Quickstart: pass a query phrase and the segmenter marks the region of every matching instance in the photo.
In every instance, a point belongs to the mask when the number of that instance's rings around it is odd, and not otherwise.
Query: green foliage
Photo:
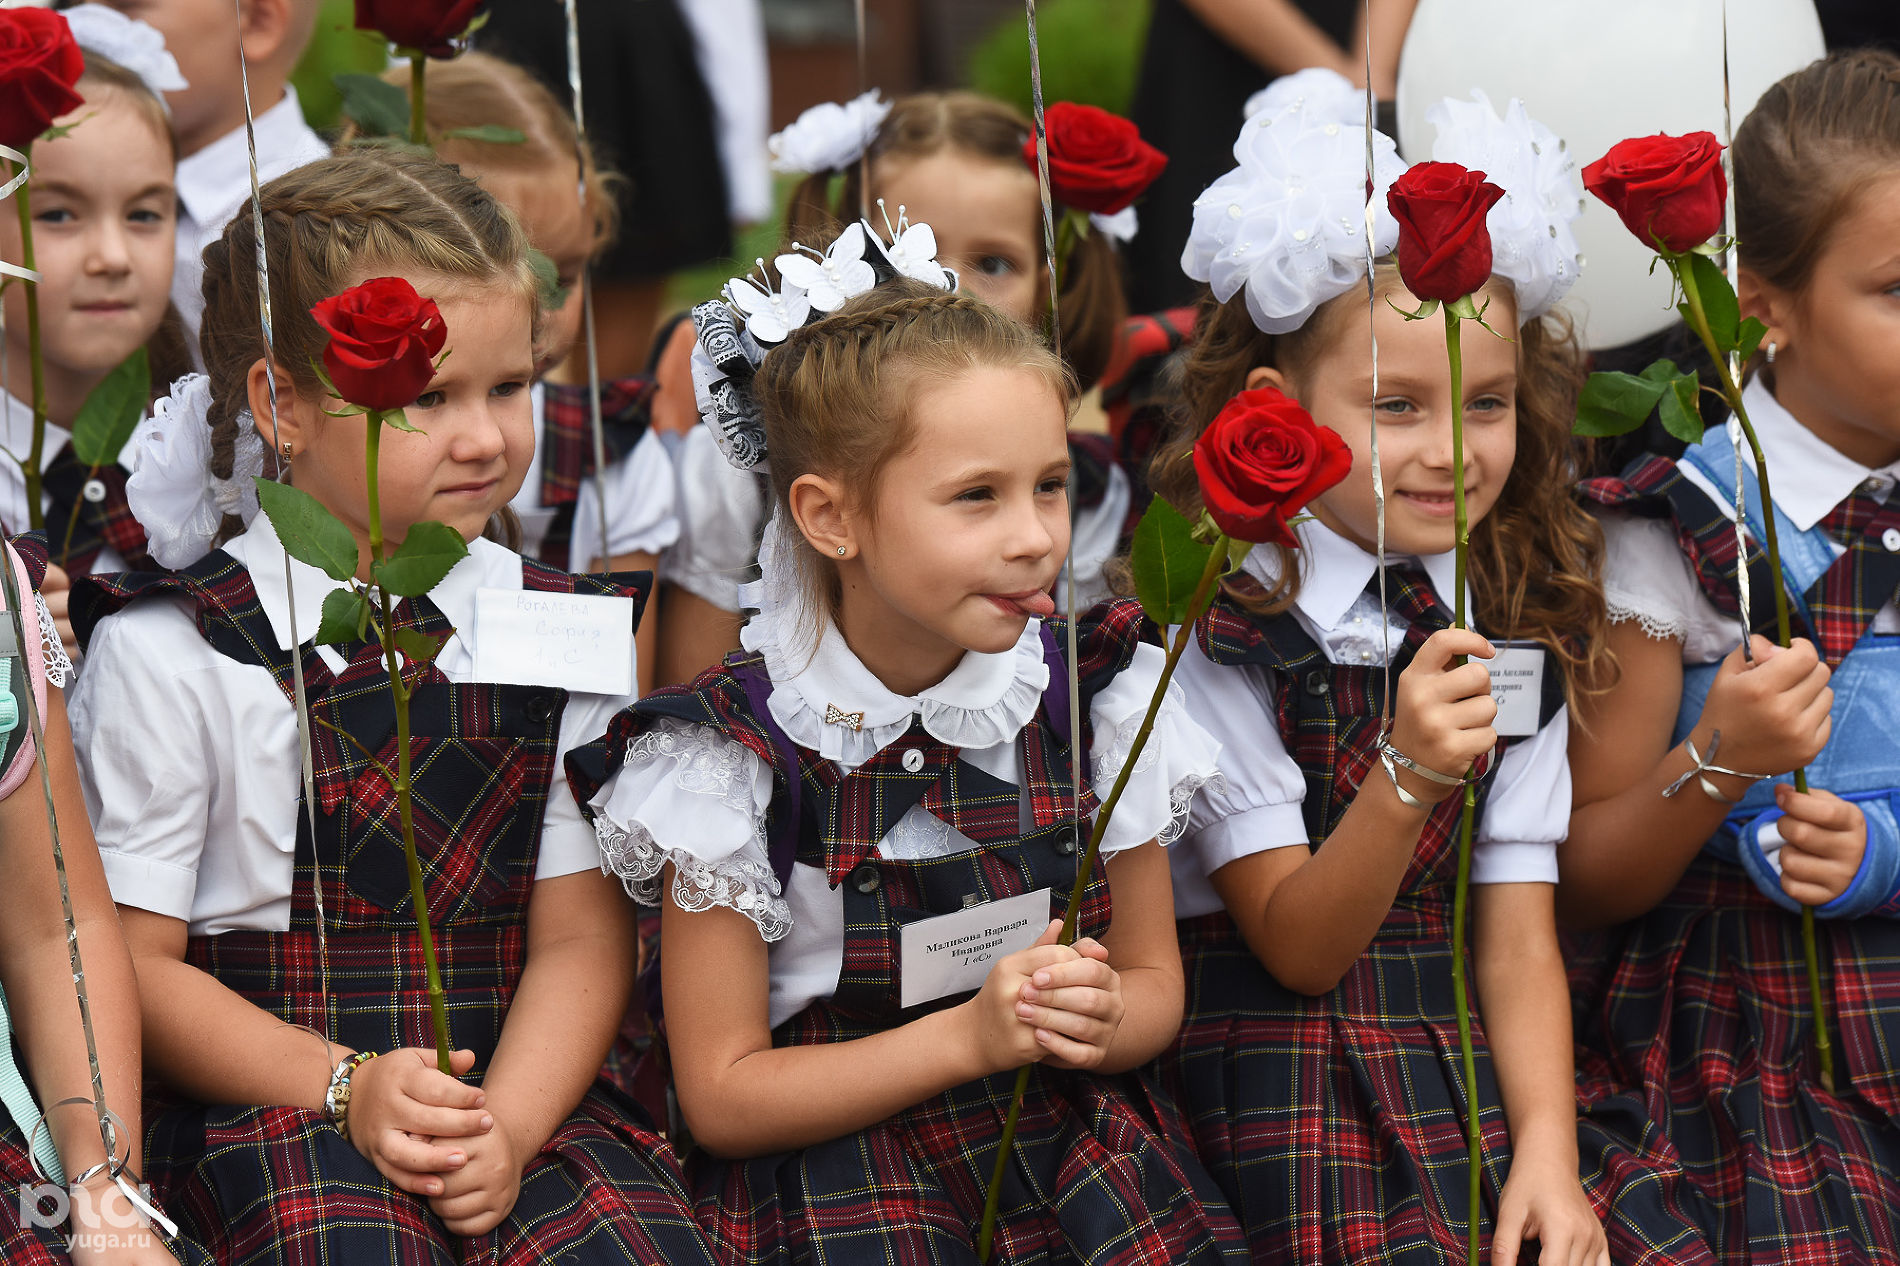
[[[1659,404],[1659,417],[1667,433],[1687,444],[1697,444],[1702,438],[1704,427],[1697,405],[1700,382],[1694,374],[1681,374],[1670,379],[1660,397]]]
[[[467,554],[467,545],[459,533],[441,522],[423,521],[411,526],[403,542],[389,558],[372,565],[375,581],[386,593],[399,598],[417,597],[427,593]]]
[[[432,661],[446,642],[446,635],[430,635],[412,627],[401,627],[393,632],[392,639],[396,647],[406,659],[413,663],[426,663]]]
[[[1683,265],[1691,269],[1697,294],[1709,323],[1709,331],[1716,345],[1725,352],[1738,347],[1740,316],[1736,295],[1721,267],[1713,259],[1701,254],[1690,254],[1684,258]],[[1688,303],[1683,303],[1678,309],[1687,324],[1695,328]]]
[[[464,139],[494,144],[526,144],[525,134],[519,130],[491,124],[452,129],[439,134],[442,139]]]
[[[1045,104],[1061,100],[1089,104],[1126,116],[1131,106],[1150,9],[1150,0],[1046,0],[1037,7],[1038,39]],[[965,76],[971,89],[1015,105],[1026,115],[1031,113],[1030,69],[1025,18],[1020,10],[1000,20],[970,54]]]
[[[366,592],[353,587],[334,590],[325,598],[315,639],[319,644],[339,645],[366,640],[370,613],[370,608]]]
[[[1573,431],[1579,436],[1600,438],[1626,434],[1640,427],[1660,405],[1663,423],[1671,433],[1692,442],[1700,439],[1702,429],[1695,405],[1699,382],[1695,375],[1682,373],[1672,361],[1659,358],[1638,375],[1619,372],[1600,372],[1591,374],[1580,396]],[[1692,427],[1693,437],[1686,433]]]
[[[354,30],[354,0],[323,0],[311,41],[291,78],[307,121],[319,131],[330,132],[340,125],[342,97],[334,82],[336,75],[349,73],[380,74],[388,64],[388,44],[373,33]]]
[[[551,258],[537,248],[529,247],[528,260],[536,281],[540,305],[545,311],[554,312],[564,306],[570,294],[570,289],[561,285],[558,269]]]
[[[75,457],[86,466],[96,468],[113,464],[131,438],[144,414],[151,387],[149,363],[146,349],[141,346],[110,372],[88,395],[75,416],[71,429],[71,444]]]
[[[1163,498],[1155,497],[1134,532],[1131,554],[1131,567],[1138,600],[1149,617],[1164,628],[1184,622],[1192,598],[1215,547],[1195,539],[1193,524]]]
[[[341,113],[354,121],[367,136],[407,138],[410,124],[410,106],[407,92],[373,74],[346,73],[337,75],[335,83],[341,99]]]
[[[355,575],[359,556],[358,545],[351,531],[326,508],[307,492],[260,476],[255,479],[260,505],[287,551],[294,558],[319,569],[338,582],[348,582]]]

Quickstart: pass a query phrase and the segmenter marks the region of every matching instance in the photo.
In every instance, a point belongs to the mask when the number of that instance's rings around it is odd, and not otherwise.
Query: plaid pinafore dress
[[[1160,1061],[1161,1084],[1180,1101],[1199,1152],[1248,1230],[1256,1263],[1401,1263],[1418,1266],[1464,1260],[1468,1222],[1466,1111],[1452,980],[1451,928],[1461,798],[1453,794],[1428,816],[1395,902],[1369,946],[1330,993],[1310,998],[1283,987],[1260,964],[1225,911],[1179,922],[1187,985],[1187,1018],[1175,1045]],[[1214,664],[1272,670],[1280,733],[1308,783],[1301,809],[1314,847],[1334,830],[1366,779],[1384,777],[1376,762],[1384,676],[1378,665],[1335,665],[1291,613],[1256,617],[1223,597],[1196,628],[1201,649]],[[1482,1134],[1485,1241],[1511,1161],[1510,1138],[1481,1016],[1473,1013],[1477,1103]],[[1424,576],[1393,571],[1391,606],[1410,623],[1404,646],[1394,645],[1394,681],[1430,633],[1450,623]],[[1608,1217],[1613,1261],[1676,1261],[1645,1246],[1693,1239],[1685,1226],[1631,1227]],[[1542,719],[1547,724],[1562,701],[1556,672],[1546,672]],[[1501,742],[1487,764],[1494,771],[1508,743]],[[1480,788],[1479,813],[1483,813],[1489,782]],[[1600,1212],[1610,1193],[1595,1191]]]
[[[632,1103],[599,1080],[524,1172],[514,1210],[491,1235],[468,1240],[449,1234],[422,1200],[396,1189],[317,1112],[300,1108],[155,1103],[147,1115],[147,1174],[172,1214],[225,1263],[367,1263],[711,1261],[670,1149]],[[453,1043],[476,1051],[475,1078],[485,1071],[525,964],[527,910],[566,691],[548,687],[449,682],[432,664],[411,666],[414,817]],[[419,942],[414,932],[395,796],[368,758],[322,724],[311,725],[318,793],[316,838],[299,812],[290,929],[285,932],[236,931],[190,938],[186,959],[266,1011],[360,1049],[432,1046]],[[219,550],[177,574],[92,577],[74,588],[81,636],[127,603],[166,596],[193,603],[201,632],[221,654],[269,669],[291,699],[291,665],[259,603],[247,569]],[[342,647],[349,665],[339,674],[306,645],[303,666],[312,714],[345,730],[386,763],[394,760],[394,715],[377,647]],[[650,577],[571,577],[523,560],[523,582],[530,590],[645,596]],[[427,598],[402,602],[396,619],[434,635],[450,629]],[[322,882],[331,1012],[324,1016],[314,887]]]
[[[753,751],[773,769],[775,792],[767,827],[776,871],[787,875],[793,860],[821,870],[843,895],[844,948],[837,991],[782,1023],[772,1034],[778,1046],[846,1041],[878,1033],[969,997],[966,993],[906,1010],[899,1003],[900,931],[905,923],[1048,887],[1058,918],[1076,881],[1080,835],[1070,787],[1066,666],[1056,649],[1062,634],[1044,625],[1052,686],[1018,740],[1028,778],[1020,788],[977,769],[918,725],[849,774],[786,737],[765,705],[772,687],[762,660],[738,654],[688,687],[654,694],[621,715],[596,768],[615,769],[627,742],[655,717],[709,725]],[[717,1255],[744,1263],[975,1263],[974,1240],[1015,1076],[1005,1073],[956,1087],[873,1127],[798,1151],[733,1162],[689,1151],[686,1169]],[[1031,1078],[1002,1192],[993,1261],[1003,1263],[1245,1262],[1244,1240],[1217,1192],[1166,1122],[1171,1112],[1132,1076],[1111,1077],[1038,1068]],[[1098,608],[1078,626],[1082,716],[1093,694],[1127,666],[1145,630],[1138,606],[1119,603]],[[912,806],[919,806],[983,845],[974,851],[912,862],[881,857],[875,846]],[[1099,860],[1087,876],[1078,933],[1098,936],[1108,928],[1111,910],[1106,871]],[[584,801],[587,782],[578,750],[569,773]],[[1093,813],[1095,795],[1083,789],[1083,813]]]
[[[542,506],[556,510],[537,551],[538,561],[564,572],[572,565],[573,543],[577,535],[583,544],[581,562],[595,555],[600,545],[598,524],[575,524],[581,485],[595,474],[595,462],[587,384],[543,383],[542,461],[539,497]],[[656,381],[645,374],[606,380],[600,385],[604,444],[609,464],[628,459],[649,428]]]
[[[1870,916],[1817,921],[1823,988],[1833,1020],[1837,1086],[1831,1094],[1819,1082],[1799,917],[1765,896],[1738,861],[1735,830],[1773,804],[1771,782],[1758,782],[1664,900],[1647,915],[1606,933],[1569,939],[1584,1125],[1583,1166],[1607,1172],[1658,1155],[1681,1171],[1670,1197],[1702,1227],[1721,1262],[1900,1263],[1900,929],[1893,904]],[[1900,637],[1871,633],[1872,620],[1900,584],[1900,497],[1881,505],[1859,494],[1804,534],[1783,517],[1778,527],[1785,577],[1771,577],[1762,548],[1762,506],[1748,482],[1749,553],[1756,631],[1773,636],[1772,584],[1785,580],[1798,635],[1810,637],[1834,671],[1833,734],[1809,773],[1811,784],[1851,799],[1890,801],[1900,793],[1900,756],[1893,719],[1900,692]],[[1733,505],[1718,503],[1672,461],[1640,458],[1620,477],[1588,481],[1583,491],[1600,504],[1671,520],[1706,597],[1725,614],[1739,611]],[[1713,429],[1683,456],[1728,498],[1733,496],[1733,453],[1724,430]],[[1685,666],[1685,697],[1675,741],[1695,726],[1715,665]],[[1825,535],[1847,550],[1838,560],[1813,547]]]

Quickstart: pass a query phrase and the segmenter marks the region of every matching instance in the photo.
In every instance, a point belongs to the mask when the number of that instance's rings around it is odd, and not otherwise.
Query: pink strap
[[[21,612],[21,626],[24,636],[19,663],[24,663],[31,679],[35,704],[43,717],[46,704],[45,666],[38,613],[30,599],[34,592],[23,563],[9,546],[4,546],[6,563],[13,569],[26,609]],[[8,797],[26,780],[34,765],[35,750],[28,718],[23,714],[17,722],[24,736],[12,760],[4,771],[0,771],[0,800]],[[4,588],[0,588],[0,616],[5,612]]]

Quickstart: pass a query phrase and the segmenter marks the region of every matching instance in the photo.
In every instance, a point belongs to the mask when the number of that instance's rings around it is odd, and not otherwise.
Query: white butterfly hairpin
[[[805,291],[811,307],[826,313],[835,312],[850,299],[873,288],[876,283],[876,272],[865,258],[866,234],[862,224],[852,224],[843,230],[828,250],[822,252],[793,242],[793,253],[779,255],[774,263],[784,281]]]
[[[908,223],[905,206],[898,206],[897,222],[893,225],[884,201],[881,197],[877,203],[890,239],[887,243],[872,233],[872,240],[877,242],[890,264],[900,274],[948,290],[955,289],[954,274],[936,261],[937,245],[934,232],[927,223]]]
[[[744,315],[747,332],[758,342],[774,344],[784,341],[791,331],[801,327],[809,316],[813,303],[804,288],[787,280],[777,290],[773,290],[762,259],[755,260],[760,280],[755,283],[749,276],[730,279],[723,291],[727,300]]]

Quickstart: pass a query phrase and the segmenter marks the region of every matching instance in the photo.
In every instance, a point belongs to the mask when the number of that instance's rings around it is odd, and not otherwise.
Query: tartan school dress
[[[1867,855],[1851,888],[1816,914],[1823,988],[1834,1027],[1836,1090],[1820,1085],[1797,907],[1779,888],[1772,783],[1757,782],[1665,899],[1650,913],[1601,935],[1574,939],[1572,978],[1585,1125],[1583,1163],[1610,1170],[1645,1152],[1664,1154],[1682,1169],[1679,1198],[1724,1262],[1900,1262],[1900,925],[1900,840],[1893,823],[1900,769],[1894,704],[1900,697],[1900,634],[1873,630],[1900,587],[1900,499],[1855,492],[1803,532],[1777,505],[1778,537],[1797,636],[1809,636],[1834,672],[1833,736],[1808,771],[1811,785],[1859,802],[1867,818]],[[1678,462],[1640,459],[1621,477],[1589,481],[1584,491],[1600,504],[1662,522],[1650,542],[1685,572],[1690,599],[1707,598],[1709,620],[1738,613],[1733,456],[1725,429],[1714,428]],[[1758,492],[1751,473],[1746,478],[1754,628],[1772,637],[1774,616]],[[1748,397],[1782,496],[1807,474],[1800,464],[1774,458],[1778,431],[1799,426],[1758,383]],[[1676,743],[1696,725],[1717,662],[1687,662]],[[1739,627],[1700,651],[1692,622],[1684,660],[1714,661],[1740,641]],[[1640,525],[1633,519],[1604,525],[1614,543]],[[1612,592],[1613,616],[1650,618],[1647,610],[1622,610]]]
[[[542,382],[532,388],[541,431],[531,470],[511,504],[523,526],[522,552],[563,573],[599,557],[602,546],[599,492],[594,485],[595,455],[587,385]],[[657,554],[673,544],[679,535],[673,462],[650,427],[655,381],[646,375],[603,380],[601,385],[602,431],[608,465],[605,472],[608,558],[635,553]]]
[[[488,1236],[466,1239],[448,1233],[423,1201],[396,1189],[317,1112],[298,1108],[160,1103],[147,1116],[147,1175],[178,1219],[224,1263],[335,1262],[710,1262],[670,1149],[629,1101],[598,1080],[524,1172],[511,1214]],[[486,1070],[525,964],[527,912],[567,691],[548,687],[451,682],[433,662],[411,669],[416,825],[453,1043],[476,1051],[475,1077]],[[413,927],[394,793],[365,756],[321,724],[310,726],[317,775],[316,836],[299,805],[289,929],[192,935],[185,959],[262,1008],[364,1051],[432,1045],[420,948]],[[291,666],[244,564],[221,550],[174,574],[89,578],[74,596],[82,637],[95,637],[100,619],[116,610],[167,597],[189,603],[201,635],[225,658],[265,668],[291,700]],[[349,662],[340,673],[306,643],[303,664],[312,714],[346,730],[387,763],[393,760],[393,709],[375,645],[340,648]],[[650,577],[572,577],[520,559],[524,590],[645,597]],[[435,636],[451,631],[435,604],[424,597],[399,604],[396,620]],[[315,886],[320,881],[327,951],[318,942]],[[329,1014],[324,1014],[321,952],[327,952]]]
[[[47,457],[41,476],[48,558],[75,577],[96,569],[113,570],[148,564],[145,532],[132,513],[126,497],[127,466],[119,461],[94,470],[81,463],[73,452],[67,430],[49,422],[45,439]],[[30,521],[21,476],[15,464],[7,461],[0,472],[0,530],[25,533]],[[0,443],[24,459],[29,450],[31,406],[0,394]],[[122,459],[129,461],[133,445],[129,441]]]
[[[661,866],[675,863],[674,900],[688,910],[722,903],[751,916],[772,945],[772,1039],[779,1047],[864,1038],[970,995],[902,1009],[897,960],[903,923],[1047,887],[1057,914],[1075,884],[1079,839],[1069,780],[1067,685],[1059,632],[1031,621],[1015,649],[1000,656],[966,656],[953,678],[978,659],[1012,676],[1002,700],[973,717],[873,687],[868,701],[826,657],[849,649],[829,627],[810,669],[788,674],[769,609],[747,626],[747,647],[689,686],[658,692],[618,716],[606,740],[569,758],[577,796],[608,771],[620,771],[594,802],[606,854],[635,891],[657,900]],[[855,1134],[795,1151],[735,1162],[689,1151],[688,1174],[718,1256],[744,1263],[975,1263],[974,1240],[1015,1075],[1007,1072],[960,1086]],[[1244,1240],[1222,1201],[1138,1079],[1040,1069],[1032,1076],[1002,1194],[994,1261],[1009,1263],[1245,1262]],[[1079,625],[1081,698],[1097,786],[1114,777],[1128,738],[1158,676],[1159,650],[1143,646],[1140,611],[1131,603],[1100,608]],[[1109,849],[1166,837],[1214,755],[1173,705],[1164,716],[1124,807],[1110,829]],[[1104,866],[1088,875],[1079,933],[1102,934],[1112,913]],[[831,725],[814,738],[809,724],[834,690],[845,708],[867,708],[862,733]],[[982,767],[1000,756],[1020,761],[1021,785]],[[688,820],[692,802],[726,804],[728,811]],[[736,841],[695,855],[688,843],[715,836]],[[811,980],[828,947],[834,956],[824,985]]]
[[[1373,559],[1315,523],[1300,528],[1309,599],[1323,574],[1352,577],[1343,548],[1350,548],[1374,580],[1314,623],[1337,645],[1350,624],[1370,629],[1348,663],[1337,663],[1293,611],[1257,617],[1223,596],[1195,628],[1200,659],[1184,661],[1181,679],[1196,713],[1264,707],[1292,765],[1247,776],[1242,767],[1267,761],[1260,748],[1209,720],[1223,744],[1224,788],[1197,806],[1189,835],[1172,853],[1187,990],[1186,1018],[1176,1043],[1159,1061],[1160,1080],[1185,1112],[1197,1149],[1249,1232],[1256,1264],[1463,1261],[1468,1224],[1466,1109],[1452,980],[1451,932],[1461,796],[1449,796],[1429,814],[1392,907],[1371,943],[1329,994],[1310,998],[1280,985],[1251,951],[1205,874],[1265,846],[1315,847],[1335,829],[1365,780],[1385,777],[1376,760],[1384,682]],[[1537,785],[1560,731],[1499,744],[1480,790],[1474,883],[1555,880],[1555,840],[1567,816],[1568,784],[1558,749],[1558,788]],[[1600,1185],[1589,1189],[1617,1263],[1707,1260],[1688,1224],[1630,1204]],[[1473,1025],[1483,1163],[1483,1239],[1488,1243],[1513,1147],[1476,998]],[[1424,568],[1390,568],[1389,607],[1408,627],[1391,631],[1394,683],[1430,633],[1451,622]],[[1563,726],[1561,683],[1552,664],[1545,671],[1539,727]],[[1490,830],[1506,831],[1504,853],[1541,852],[1543,859],[1486,858]],[[1253,579],[1270,583],[1270,566],[1257,551],[1246,567]],[[1552,811],[1538,806],[1559,795],[1565,807]]]

